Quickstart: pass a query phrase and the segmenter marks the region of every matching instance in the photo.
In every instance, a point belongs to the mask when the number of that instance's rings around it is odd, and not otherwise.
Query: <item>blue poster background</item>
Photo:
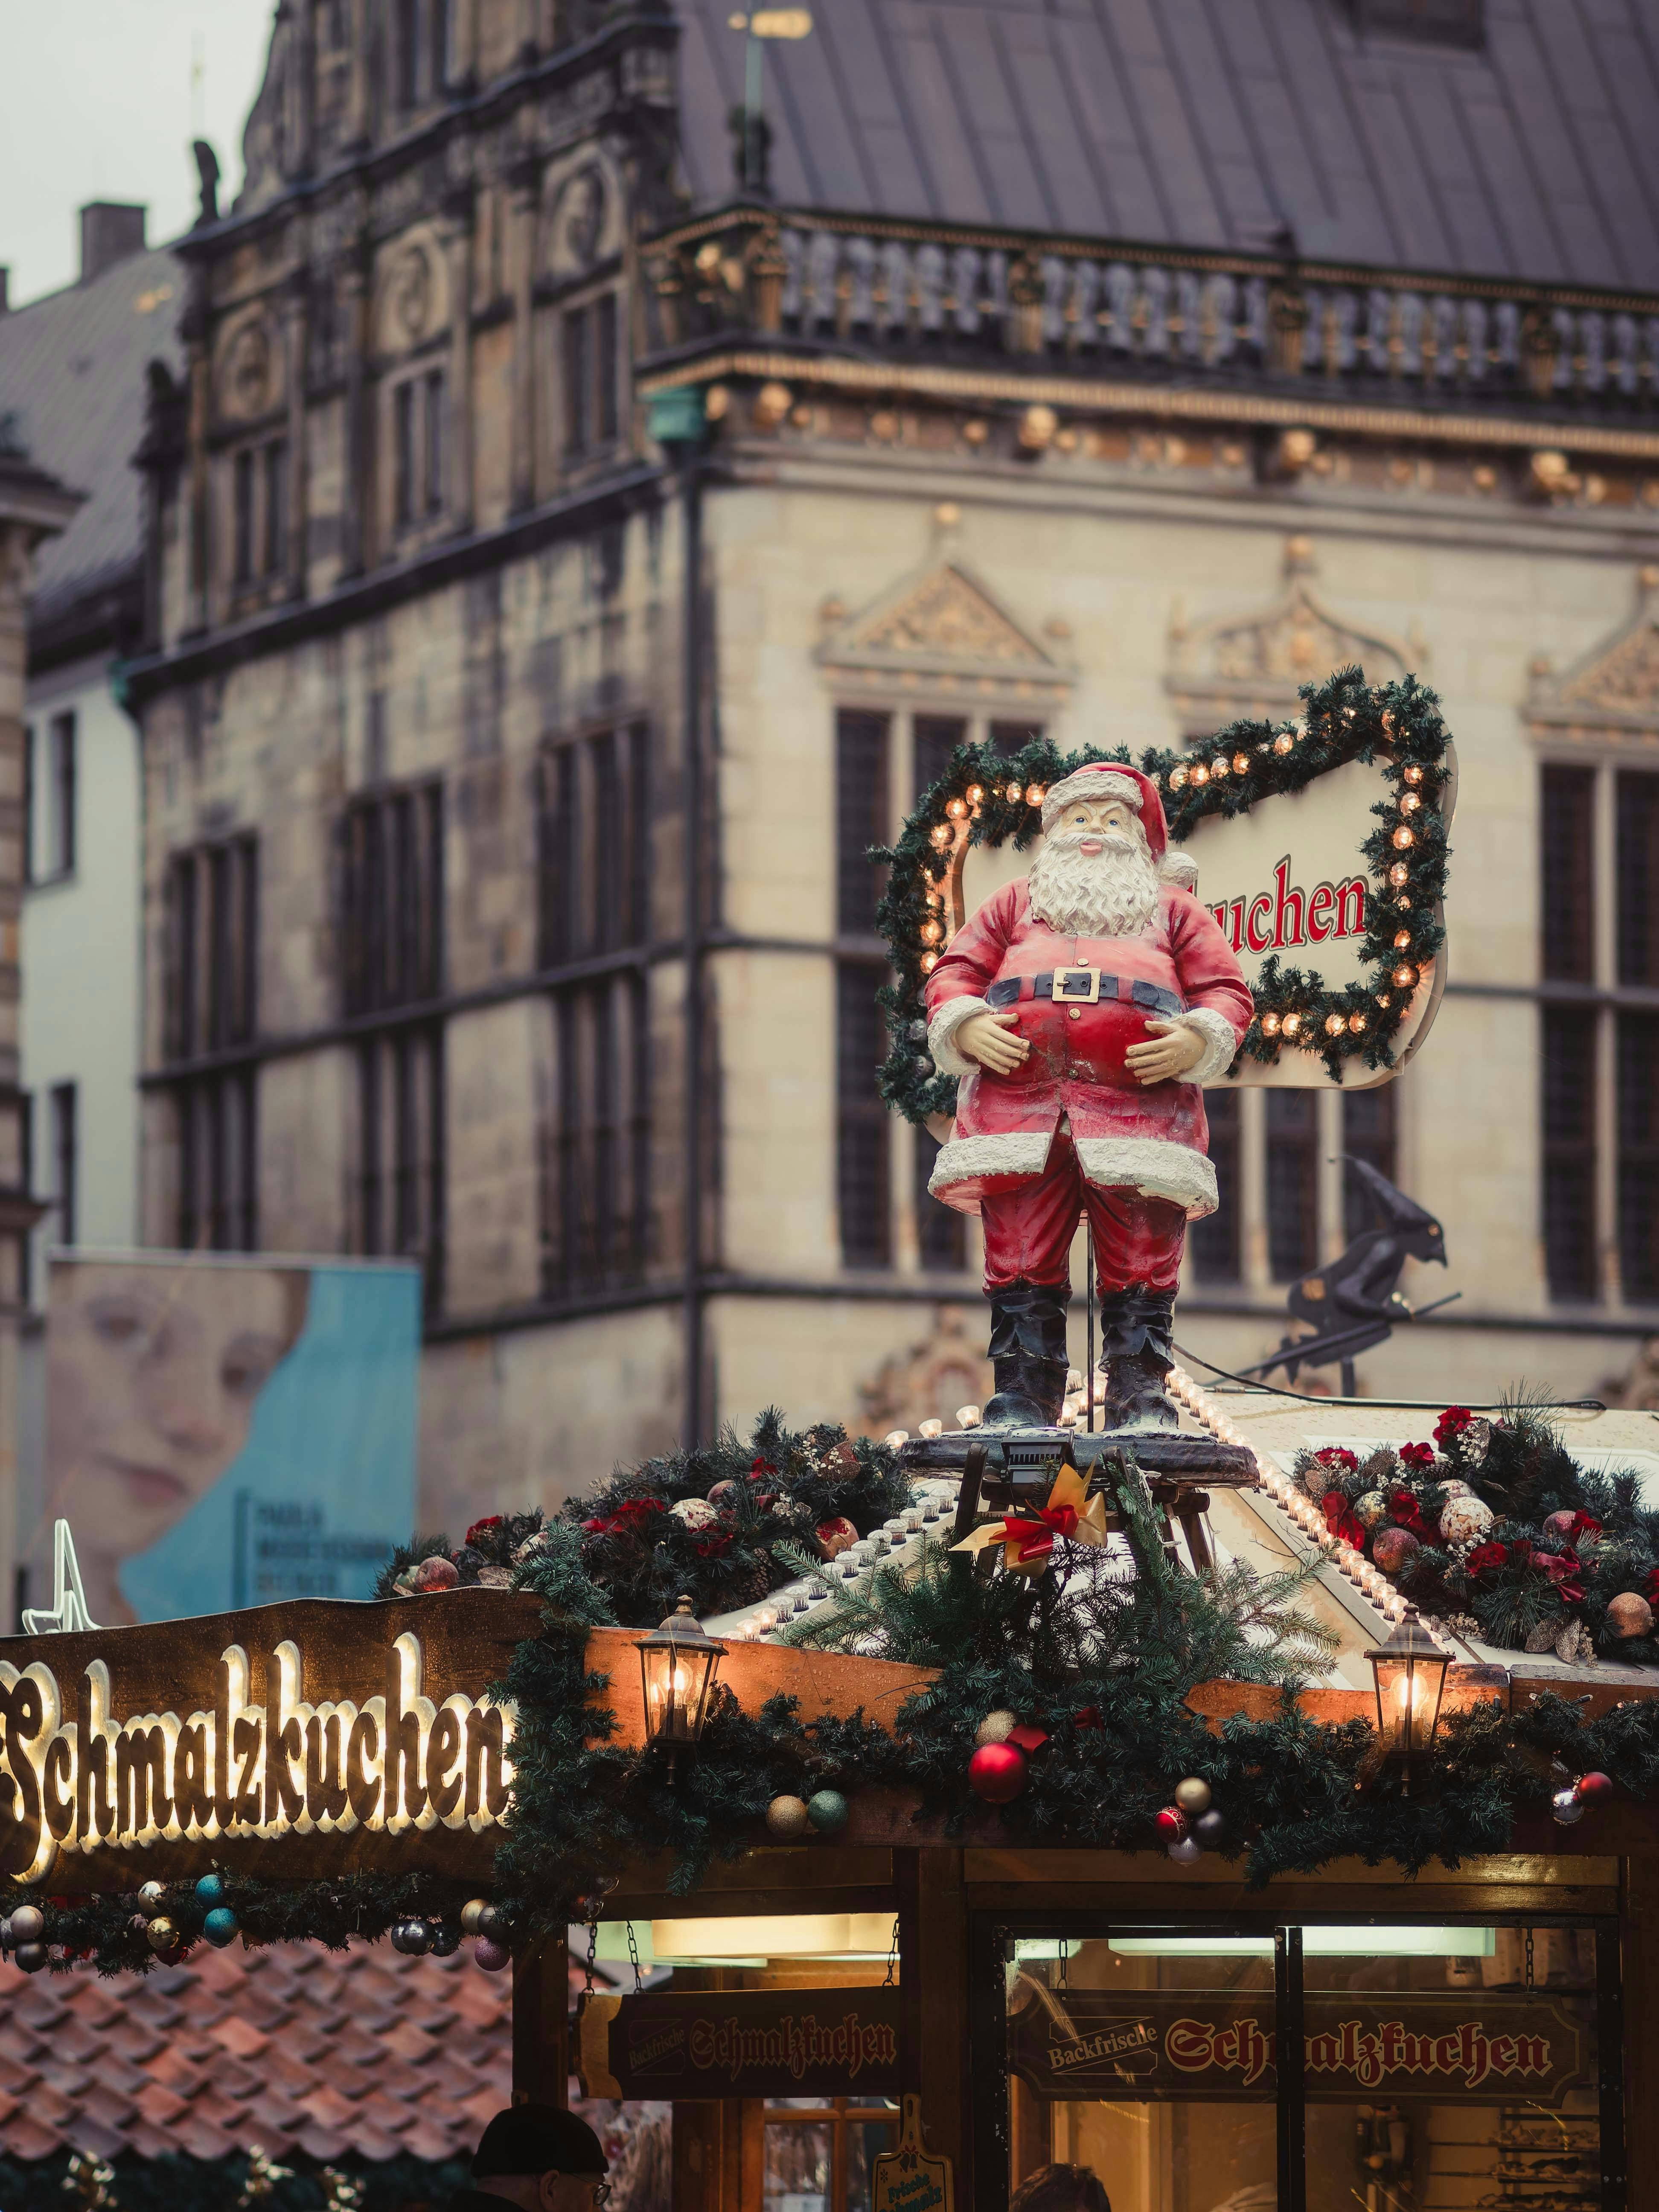
[[[366,1598],[393,1543],[407,1541],[414,1524],[422,1278],[416,1267],[311,1267],[306,1322],[297,1342],[259,1394],[244,1449],[214,1487],[155,1545],[122,1563],[119,1586],[140,1623],[184,1617],[303,1596]],[[283,1264],[269,1255],[257,1264]]]

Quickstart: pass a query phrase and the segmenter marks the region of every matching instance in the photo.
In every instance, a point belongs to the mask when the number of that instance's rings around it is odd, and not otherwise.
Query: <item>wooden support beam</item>
[[[1650,2092],[1659,2070],[1659,1868],[1650,1857],[1625,1859],[1622,1869],[1620,1932],[1624,2044],[1625,2173],[1629,2176],[1648,2175],[1650,2189],[1659,2169],[1659,2100]],[[1633,2206],[1647,2201],[1640,2190],[1632,2191],[1627,2201]]]
[[[545,1939],[513,1963],[512,2101],[514,2105],[534,2102],[567,2108],[569,2071],[568,1943],[562,1936]]]
[[[921,2116],[926,2148],[952,2160],[957,2204],[972,2205],[972,2109],[969,2083],[968,1899],[963,1850],[958,1848],[929,1850],[924,1867],[917,1850],[895,1850],[896,1885],[898,1888],[905,2078],[921,2097]]]

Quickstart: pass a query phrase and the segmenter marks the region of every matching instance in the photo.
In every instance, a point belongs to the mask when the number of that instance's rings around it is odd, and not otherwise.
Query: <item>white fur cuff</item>
[[[965,995],[950,1000],[931,1020],[927,1040],[929,1051],[939,1073],[963,1077],[977,1072],[980,1065],[956,1050],[952,1040],[957,1030],[974,1015],[992,1011],[983,999]]]
[[[1206,1044],[1202,1059],[1180,1079],[1191,1084],[1203,1085],[1225,1072],[1239,1050],[1238,1035],[1226,1018],[1212,1008],[1191,1008],[1180,1018],[1185,1025],[1196,1031]]]
[[[1127,1187],[1145,1196],[1163,1199],[1182,1207],[1191,1219],[1213,1213],[1219,1205],[1215,1168],[1204,1153],[1173,1140],[1146,1138],[1081,1138],[1074,1139],[1082,1171],[1087,1182],[1105,1188]]]

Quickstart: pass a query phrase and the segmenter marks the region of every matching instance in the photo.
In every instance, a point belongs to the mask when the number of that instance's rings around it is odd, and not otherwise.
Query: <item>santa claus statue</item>
[[[1093,764],[1054,784],[1042,805],[1043,848],[1027,876],[990,897],[953,938],[927,985],[930,1050],[939,1071],[961,1077],[952,1134],[939,1153],[929,1188],[950,1206],[981,1216],[996,1393],[984,1410],[988,1429],[1053,1425],[1065,1396],[1070,1246],[1081,1214],[1091,1223],[1102,1314],[1108,1428],[1174,1428],[1177,1418],[1164,1385],[1171,1363],[1173,1303],[1187,1221],[1213,1212],[1218,1201],[1200,1087],[1232,1062],[1252,1015],[1252,999],[1230,944],[1208,911],[1175,878],[1191,871],[1166,859],[1167,828],[1157,788],[1146,776],[1124,767]]]

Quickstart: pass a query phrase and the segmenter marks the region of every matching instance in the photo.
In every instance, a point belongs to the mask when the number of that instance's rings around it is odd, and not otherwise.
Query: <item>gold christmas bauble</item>
[[[787,1838],[797,1837],[805,1832],[808,1824],[808,1810],[806,1803],[797,1796],[784,1794],[773,1799],[767,1808],[766,1821],[769,1830],[776,1836]]]
[[[1607,1622],[1613,1633],[1620,1639],[1629,1639],[1650,1634],[1654,1624],[1654,1613],[1648,1601],[1637,1592],[1626,1592],[1613,1597],[1607,1607]]]
[[[159,1917],[149,1922],[145,1933],[147,1941],[151,1949],[158,1954],[165,1953],[173,1948],[177,1941],[177,1930],[172,1920],[165,1917]]]
[[[460,1917],[460,1924],[463,1934],[468,1936],[475,1936],[479,1933],[482,1917],[488,1909],[488,1900],[475,1897],[464,1905]]]
[[[1191,1819],[1194,1819],[1209,1809],[1212,1794],[1210,1785],[1199,1777],[1183,1778],[1176,1786],[1174,1792],[1174,1803]]]
[[[975,1743],[978,1747],[1006,1741],[1012,1729],[1018,1724],[1017,1716],[1012,1711],[999,1709],[988,1713],[981,1722],[975,1732]]]

